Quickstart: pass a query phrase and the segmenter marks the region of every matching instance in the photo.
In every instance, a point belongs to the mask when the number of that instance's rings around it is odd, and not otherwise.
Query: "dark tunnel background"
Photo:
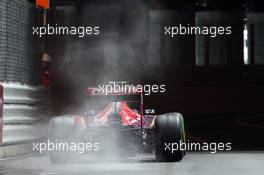
[[[241,3],[232,3],[228,1],[201,1],[154,1],[127,0],[113,1],[92,0],[88,1],[77,1],[69,6],[58,6],[48,12],[48,22],[53,25],[72,26],[100,26],[100,36],[92,36],[84,38],[69,36],[49,36],[46,40],[46,49],[52,57],[52,65],[54,72],[53,86],[51,92],[54,115],[60,115],[70,113],[80,113],[87,99],[85,89],[90,86],[95,86],[115,80],[126,80],[132,84],[166,84],[166,93],[145,96],[145,108],[154,108],[158,114],[177,111],[182,113],[186,119],[187,131],[191,140],[198,140],[202,138],[212,141],[233,141],[234,148],[245,149],[263,149],[264,143],[257,138],[262,136],[264,123],[263,119],[264,109],[263,103],[264,95],[264,64],[258,61],[258,57],[251,53],[249,65],[243,65],[243,32],[245,12],[258,12],[263,10],[260,2],[252,1],[241,1]],[[231,39],[227,36],[216,38],[197,37],[193,35],[178,36],[172,39],[164,36],[163,25],[171,25],[176,26],[180,24],[185,25],[205,24],[210,25],[232,25],[234,32]],[[210,17],[203,17],[204,10],[211,13]],[[200,121],[206,121],[199,125],[195,125]],[[243,141],[246,136],[249,142]],[[201,13],[200,18],[197,17],[197,13]],[[203,2],[207,2],[206,7]]]

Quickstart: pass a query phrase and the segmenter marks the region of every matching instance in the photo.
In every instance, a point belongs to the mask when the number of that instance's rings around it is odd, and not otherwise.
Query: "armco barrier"
[[[7,104],[30,104],[28,105],[33,104],[31,105],[37,104],[43,101],[47,96],[47,92],[45,88],[43,87],[34,87],[16,84],[3,84],[4,90],[4,103]]]
[[[15,84],[8,84],[2,83],[3,95],[3,108],[2,112],[3,114],[2,141],[0,147],[0,157],[7,157],[16,155],[21,154],[28,153],[30,149],[28,147],[32,146],[32,142],[46,137],[47,133],[48,123],[49,117],[48,112],[47,99],[48,95],[47,90],[43,87],[32,87],[23,85]]]

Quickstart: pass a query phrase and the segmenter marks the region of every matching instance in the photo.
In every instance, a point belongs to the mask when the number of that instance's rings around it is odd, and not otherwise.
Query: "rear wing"
[[[91,87],[87,88],[87,94],[90,96],[117,96],[117,98],[119,98],[122,96],[133,96],[140,97],[140,121],[141,131],[143,134],[143,108],[144,110],[143,103],[143,96],[142,87],[136,86],[130,85],[132,86],[127,85],[119,86],[114,83],[113,82],[114,86],[108,85],[99,88],[97,87]],[[119,95],[120,97],[118,97]]]

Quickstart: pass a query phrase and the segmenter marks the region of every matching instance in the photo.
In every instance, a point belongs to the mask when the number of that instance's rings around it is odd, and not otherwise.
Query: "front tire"
[[[183,157],[185,154],[185,150],[180,150],[180,143],[185,143],[185,134],[183,116],[179,113],[166,113],[168,114],[158,115],[155,119],[155,124],[156,136],[157,140],[156,141],[155,152],[156,160],[160,162],[176,162],[181,161]],[[175,144],[177,147],[177,149],[174,149]]]

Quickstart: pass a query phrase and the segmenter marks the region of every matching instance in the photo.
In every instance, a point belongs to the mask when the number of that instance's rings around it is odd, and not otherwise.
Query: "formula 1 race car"
[[[85,146],[89,148],[89,154],[104,155],[102,156],[110,155],[121,156],[122,158],[132,156],[138,153],[146,153],[144,152],[155,153],[156,161],[177,162],[181,160],[185,154],[185,151],[179,149],[179,143],[185,143],[185,133],[183,116],[179,113],[170,113],[159,115],[154,115],[152,110],[144,110],[143,100],[144,94],[134,89],[133,91],[125,89],[108,93],[99,88],[87,88],[88,100],[87,111],[84,116],[80,116],[70,115],[55,117],[50,121],[49,132],[49,142],[59,143],[57,146],[62,142],[75,143],[74,145],[67,146],[77,148],[79,143],[88,143],[90,144]],[[74,151],[66,150],[66,146],[65,144],[62,150],[50,151],[49,156],[52,163],[62,163],[71,159],[73,155],[79,154]]]

